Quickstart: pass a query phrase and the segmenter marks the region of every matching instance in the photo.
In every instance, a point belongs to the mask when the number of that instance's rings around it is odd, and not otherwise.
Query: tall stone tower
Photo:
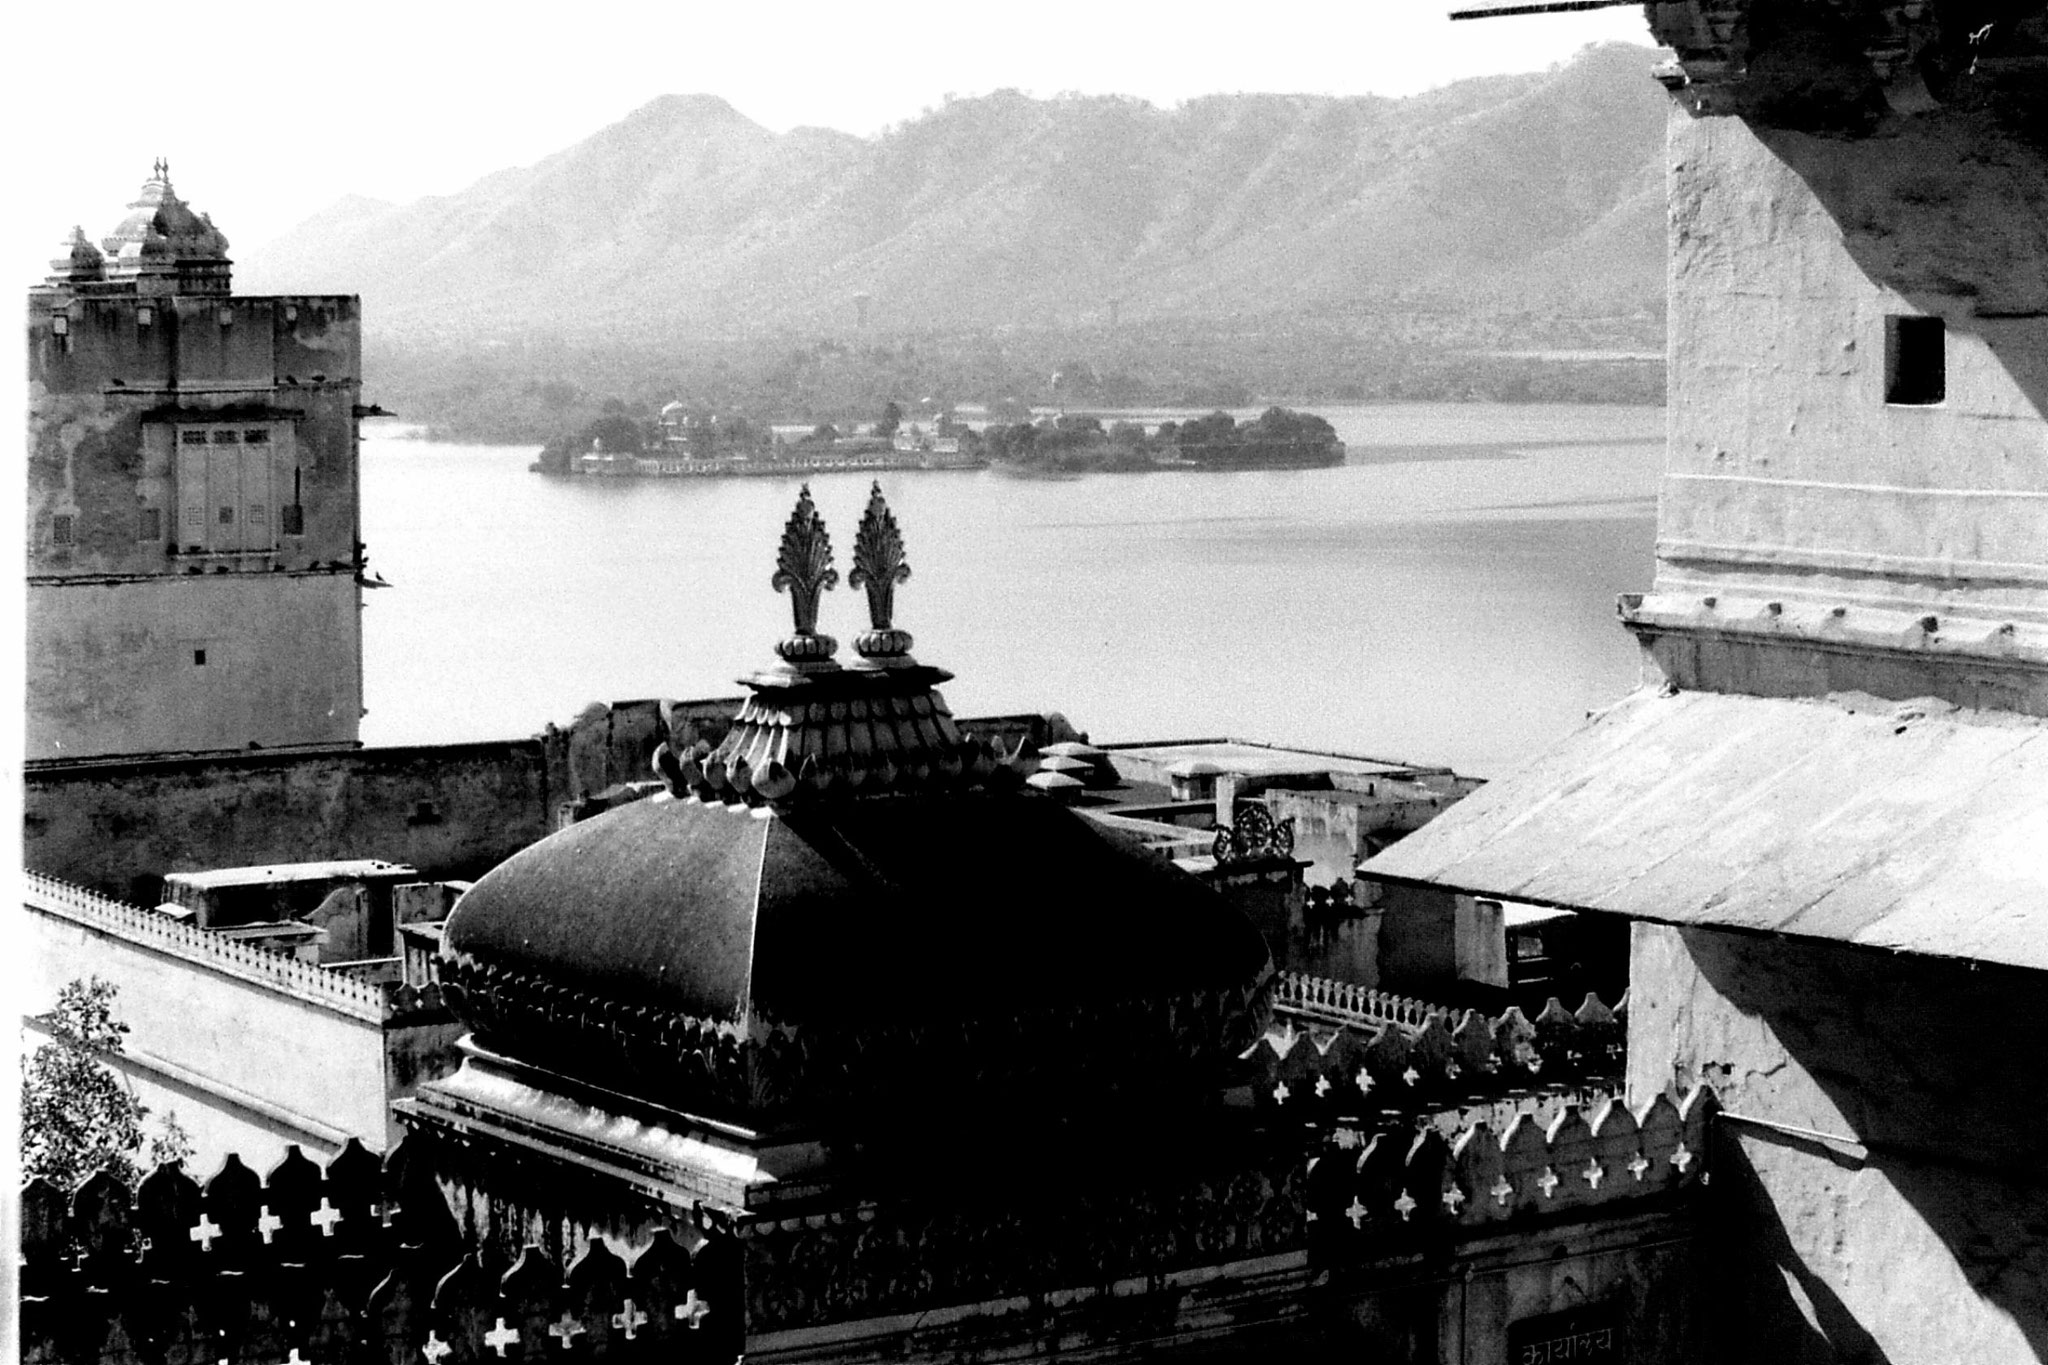
[[[361,350],[358,299],[353,296],[233,296],[225,236],[179,198],[159,161],[124,221],[97,246],[75,228],[45,283],[29,291],[28,652],[26,756],[31,762],[129,755],[355,745],[362,715],[357,434]]]

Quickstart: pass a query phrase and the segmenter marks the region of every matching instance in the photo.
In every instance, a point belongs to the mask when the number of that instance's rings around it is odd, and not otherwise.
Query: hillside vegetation
[[[1209,96],[1170,110],[1125,98],[1032,99],[1014,91],[955,101],[871,139],[811,128],[772,134],[713,96],[666,96],[538,164],[496,172],[459,193],[396,206],[352,197],[237,262],[238,286],[258,292],[330,290],[362,294],[380,402],[430,406],[444,420],[481,379],[502,412],[546,406],[515,397],[527,381],[634,404],[659,396],[791,406],[790,417],[871,410],[883,396],[1039,400],[1050,369],[1079,363],[1115,398],[1209,404],[1250,397],[1455,396],[1460,383],[1489,395],[1627,396],[1656,386],[1614,365],[1573,376],[1493,351],[1657,347],[1663,298],[1662,93],[1648,75],[1652,50],[1610,44],[1549,72],[1473,79],[1407,99],[1246,94]]]

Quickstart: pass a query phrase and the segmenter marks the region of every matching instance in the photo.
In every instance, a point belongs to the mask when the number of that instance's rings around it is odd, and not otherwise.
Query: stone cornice
[[[1866,0],[1796,7],[1749,0],[1684,0],[1647,6],[1655,39],[1676,55],[1655,74],[1688,111],[1700,116],[1736,115],[1777,126],[1846,133],[1867,132],[1885,115],[1923,113],[1945,107],[2020,106],[2037,95],[2048,74],[2048,4],[2020,5],[1973,29],[1941,21],[1941,10],[1925,0]]]

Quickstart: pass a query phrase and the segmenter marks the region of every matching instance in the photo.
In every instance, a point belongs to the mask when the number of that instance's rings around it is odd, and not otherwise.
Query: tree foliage
[[[1178,441],[1184,445],[1227,443],[1236,438],[1236,420],[1224,411],[1216,410],[1204,417],[1191,419],[1181,424],[1178,429]]]
[[[615,453],[639,454],[645,449],[646,435],[643,426],[622,412],[611,412],[585,427],[586,448],[590,448],[590,443],[601,440],[605,451]]]
[[[115,987],[101,978],[71,981],[60,989],[55,1006],[43,1020],[52,1040],[36,1048],[24,1068],[20,1106],[24,1178],[44,1177],[67,1191],[102,1167],[133,1187],[142,1174],[136,1158],[146,1153],[148,1165],[185,1158],[192,1151],[188,1137],[168,1115],[150,1131],[144,1126],[151,1113],[103,1059],[121,1054],[128,1026],[114,1018]]]
[[[1250,441],[1305,442],[1321,443],[1337,440],[1335,428],[1325,419],[1315,414],[1299,412],[1273,405],[1257,418],[1239,429],[1241,436]]]

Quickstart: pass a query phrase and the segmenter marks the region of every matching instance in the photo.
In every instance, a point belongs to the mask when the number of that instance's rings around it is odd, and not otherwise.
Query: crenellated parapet
[[[743,1349],[768,1357],[842,1331],[850,1342],[919,1330],[890,1324],[980,1320],[1001,1338],[1010,1313],[1069,1315],[1062,1330],[1090,1331],[1088,1305],[1129,1311],[1155,1298],[1169,1316],[1187,1311],[1187,1287],[1206,1283],[1277,1295],[1275,1313],[1320,1269],[1401,1265],[1422,1251],[1459,1260],[1513,1232],[1660,1209],[1678,1213],[1709,1178],[1703,1161],[1715,1097],[1704,1089],[1634,1111],[1614,1097],[1540,1123],[1529,1116],[1444,1130],[1426,1122],[1322,1127],[1309,1136],[1222,1124],[1193,1144],[1107,1144],[1117,1168],[1009,1165],[974,1179],[966,1167],[776,1214],[569,1209],[570,1197],[545,1185],[482,1203],[462,1184],[463,1154],[443,1142],[413,1136],[381,1161],[353,1141],[323,1168],[295,1149],[261,1177],[232,1155],[204,1181],[167,1162],[132,1189],[103,1172],[67,1192],[39,1179],[22,1189],[22,1359],[88,1365],[197,1360],[246,1365],[345,1360],[646,1359],[729,1362]]]
[[[381,1161],[353,1141],[323,1169],[294,1148],[262,1178],[233,1155],[203,1183],[168,1162],[131,1189],[103,1171],[69,1192],[37,1179],[22,1189],[21,1360],[82,1365],[135,1365],[192,1359],[244,1365],[353,1360],[429,1362],[553,1358],[565,1350],[591,1358],[731,1361],[740,1351],[739,1268],[731,1230],[714,1218],[689,1217],[623,1256],[588,1230],[575,1247],[528,1245],[514,1257],[454,1223],[422,1142],[410,1139]]]
[[[1707,1124],[1718,1103],[1704,1086],[1677,1100],[1661,1095],[1637,1112],[1613,1095],[1589,1107],[1568,1106],[1547,1124],[1520,1113],[1500,1128],[1481,1120],[1447,1135],[1430,1125],[1335,1126],[1324,1132],[1308,1159],[1306,1212],[1315,1254],[1344,1259],[1384,1254],[1391,1243],[1460,1237],[1537,1221],[1580,1215],[1698,1188],[1706,1183]]]
[[[1275,1019],[1247,1056],[1254,1105],[1270,1113],[1314,1122],[1351,1123],[1381,1112],[1409,1114],[1618,1081],[1625,1066],[1627,998],[1614,1010],[1589,993],[1577,1011],[1569,1011],[1553,996],[1533,1021],[1514,1006],[1492,1020],[1470,1009],[1454,1018],[1448,1009],[1355,987],[1296,976],[1283,977],[1274,994]]]

